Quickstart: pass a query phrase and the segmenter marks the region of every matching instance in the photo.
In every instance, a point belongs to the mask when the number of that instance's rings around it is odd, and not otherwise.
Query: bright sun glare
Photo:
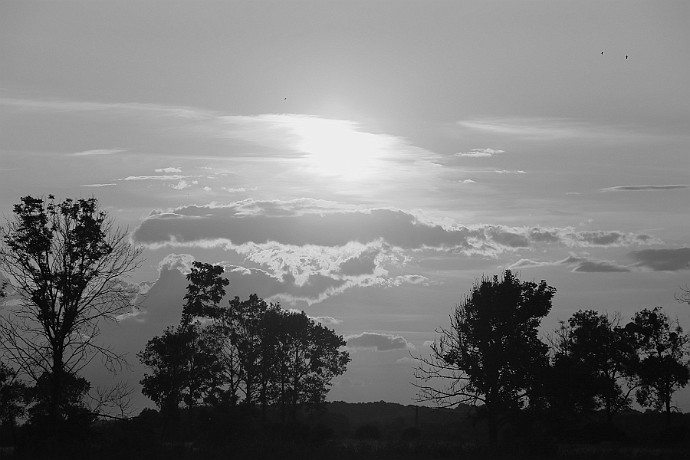
[[[307,163],[307,169],[322,176],[336,177],[342,179],[353,181],[365,179],[372,176],[380,169],[383,157],[390,143],[386,136],[357,131],[355,123],[341,120],[331,120],[315,118],[308,118],[299,121],[294,129],[300,140],[297,148],[308,154],[305,159]]]

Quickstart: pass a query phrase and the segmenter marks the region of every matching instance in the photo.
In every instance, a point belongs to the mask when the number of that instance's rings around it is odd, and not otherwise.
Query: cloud
[[[598,260],[591,260],[584,258],[571,255],[567,258],[559,262],[559,264],[572,266],[572,272],[587,272],[591,273],[606,272],[631,272],[630,267],[622,266],[610,261]]]
[[[164,168],[161,168],[153,170],[158,173],[164,173],[169,174],[176,173],[180,173],[183,171],[179,168],[173,167],[168,167]]]
[[[527,173],[523,170],[493,170],[494,173],[501,174],[525,174]]]
[[[123,149],[96,149],[94,150],[90,150],[72,153],[68,156],[80,157],[85,156],[96,156],[111,155],[127,151]]]
[[[580,232],[570,232],[563,236],[571,246],[588,247],[613,247],[626,246],[634,244],[647,244],[658,243],[659,240],[649,235],[641,234],[624,233],[619,231],[582,231]]]
[[[557,263],[546,261],[537,261],[530,259],[522,258],[507,267],[509,269],[514,270],[524,268],[533,268],[545,266],[549,266],[556,265]]]
[[[176,190],[183,190],[192,187],[192,185],[197,185],[199,181],[195,181],[187,182],[189,181],[183,179],[178,182],[178,183],[174,185],[170,185],[170,187]]]
[[[0,98],[0,105],[26,111],[33,111],[45,113],[88,112],[120,112],[127,115],[136,112],[161,115],[187,119],[203,119],[211,116],[212,112],[200,109],[188,107],[137,103],[106,103],[85,101],[29,99],[13,98]]]
[[[118,184],[112,183],[105,183],[101,184],[85,184],[80,186],[85,187],[93,187],[95,188],[112,186],[116,186]]]
[[[598,139],[625,140],[635,136],[639,138],[643,135],[630,129],[594,125],[576,120],[559,118],[522,117],[524,118],[491,118],[462,120],[457,122],[458,126],[471,130],[500,135],[514,136],[528,139],[537,140],[584,139]]]
[[[649,249],[633,251],[628,254],[635,262],[635,266],[648,269],[655,271],[672,271],[685,270],[690,268],[690,248],[677,248],[673,249]]]
[[[536,268],[543,267],[564,265],[570,267],[572,272],[586,272],[590,273],[611,272],[631,272],[631,267],[616,264],[615,262],[603,260],[594,260],[583,257],[579,257],[572,254],[563,260],[555,261],[540,261],[524,258],[506,267],[512,269]]]
[[[166,270],[177,270],[184,275],[191,273],[192,265],[194,261],[194,257],[189,254],[179,254],[171,253],[166,256],[159,262],[158,267],[159,272]]]
[[[197,176],[170,175],[158,175],[154,176],[148,175],[142,176],[129,176],[120,180],[127,181],[141,181],[150,180],[173,181],[178,181],[189,178],[194,177],[199,177]]]
[[[311,318],[315,321],[323,325],[324,326],[334,326],[342,323],[342,320],[337,319],[329,316],[318,316],[316,317],[309,317]]]
[[[376,267],[376,257],[378,256],[379,252],[375,246],[364,251],[356,257],[349,258],[340,264],[340,272],[346,275],[356,276],[373,273]]]
[[[617,186],[601,189],[600,191],[604,192],[619,191],[666,191],[671,190],[686,189],[690,188],[690,186],[681,184],[677,184],[675,185],[635,185]]]
[[[188,206],[166,211],[153,211],[133,233],[133,240],[152,249],[164,247],[185,248],[221,249],[243,257],[247,266],[227,265],[232,283],[246,295],[256,292],[263,297],[290,304],[303,303],[311,305],[354,288],[377,286],[385,288],[413,284],[427,286],[433,284],[429,278],[417,273],[405,273],[405,265],[418,253],[431,251],[455,256],[459,254],[494,257],[502,253],[548,245],[559,245],[569,247],[611,247],[648,244],[654,240],[651,236],[611,231],[595,231],[579,232],[572,228],[526,227],[510,227],[498,225],[465,226],[449,222],[439,223],[419,215],[394,209],[362,209],[319,200],[302,199],[289,201],[265,201],[245,200],[227,205]],[[581,262],[576,269],[582,271],[623,270],[611,264]],[[537,262],[526,259],[518,262],[520,267],[536,266]]]
[[[471,179],[463,179],[465,180],[461,180],[460,182],[466,184],[472,184],[477,182]]]
[[[403,337],[399,335],[380,333],[365,332],[360,334],[346,336],[347,347],[351,349],[356,349],[382,351],[388,351],[410,349],[415,349],[414,345],[409,342]]]
[[[500,154],[506,152],[503,150],[494,149],[488,148],[476,148],[471,150],[468,152],[461,152],[456,154],[457,156],[464,157],[471,157],[478,158],[487,157],[491,157],[497,154]]]
[[[465,226],[457,224],[438,223],[406,211],[385,208],[363,209],[342,206],[326,201],[302,199],[289,201],[262,201],[246,200],[226,205],[188,206],[165,212],[156,212],[147,217],[132,234],[135,241],[153,248],[165,246],[178,247],[224,247],[235,250],[238,246],[275,243],[280,245],[326,247],[341,247],[352,242],[365,245],[379,240],[393,247],[416,250],[425,248],[446,251],[460,251],[470,254],[495,255],[507,250],[530,247],[536,244],[561,244],[573,247],[613,247],[658,242],[652,236],[614,231],[576,231],[571,228],[511,227],[496,225],[481,225]],[[357,255],[363,259],[349,261],[344,268],[352,273],[372,266],[366,255]]]

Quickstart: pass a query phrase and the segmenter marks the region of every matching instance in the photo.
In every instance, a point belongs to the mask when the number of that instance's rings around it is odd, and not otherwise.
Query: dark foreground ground
[[[300,413],[296,418],[275,412],[213,410],[202,408],[171,417],[149,410],[130,420],[100,421],[61,429],[22,427],[10,433],[1,433],[0,459],[89,459],[116,460],[237,459],[324,460],[413,459],[528,459],[690,459],[690,415],[676,413],[669,422],[662,414],[633,412],[618,415],[612,424],[602,421],[598,414],[576,419],[558,414],[538,414],[524,415],[503,427],[498,443],[491,447],[487,444],[486,427],[479,411],[465,406],[451,411],[387,403],[348,404],[328,403],[321,411]]]

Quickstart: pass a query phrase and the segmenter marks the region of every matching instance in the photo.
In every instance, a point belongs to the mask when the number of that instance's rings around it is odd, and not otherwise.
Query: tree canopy
[[[42,390],[37,393],[41,400],[37,407],[44,407],[48,418],[54,422],[68,416],[63,403],[69,400],[79,373],[95,356],[100,355],[108,366],[113,369],[122,363],[122,356],[97,341],[102,321],[113,319],[129,307],[133,291],[123,279],[136,268],[140,251],[130,245],[126,232],[116,228],[94,198],[56,202],[51,194],[47,199],[28,196],[21,198],[21,203],[14,206],[14,216],[1,228],[0,268],[19,297],[19,305],[11,308],[0,318],[0,346],[8,362],[33,381]]]
[[[348,352],[339,349],[345,345],[343,338],[302,313],[283,310],[278,304],[269,304],[254,294],[244,301],[236,297],[229,300],[227,307],[221,305],[228,282],[222,276],[224,268],[196,261],[187,277],[188,283],[179,327],[167,329],[162,336],[152,338],[138,357],[152,371],[142,379],[144,393],[162,408],[177,410],[183,403],[187,408],[200,403],[232,406],[240,403],[250,407],[259,404],[264,408],[270,405],[281,405],[284,414],[293,413],[300,404],[319,404],[325,400],[332,378],[343,373],[349,360]]]
[[[450,327],[438,329],[440,337],[432,346],[430,357],[418,357],[420,363],[415,372],[415,386],[419,389],[418,397],[419,401],[432,401],[440,405],[450,406],[465,402],[482,404],[487,416],[490,440],[495,442],[500,418],[523,405],[529,398],[538,369],[548,366],[548,346],[538,338],[538,327],[542,318],[548,314],[551,308],[551,302],[556,290],[544,281],[538,283],[521,281],[508,269],[502,277],[484,278],[475,283],[463,302],[457,306],[450,318]]]

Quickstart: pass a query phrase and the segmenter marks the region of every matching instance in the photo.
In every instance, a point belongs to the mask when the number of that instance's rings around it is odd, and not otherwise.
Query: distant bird
[[[625,57],[626,61],[627,60],[629,56],[627,54]]]
[[[604,55],[604,51],[603,52],[602,50],[601,55]]]
[[[284,100],[287,100],[286,96],[285,98],[284,96]]]

